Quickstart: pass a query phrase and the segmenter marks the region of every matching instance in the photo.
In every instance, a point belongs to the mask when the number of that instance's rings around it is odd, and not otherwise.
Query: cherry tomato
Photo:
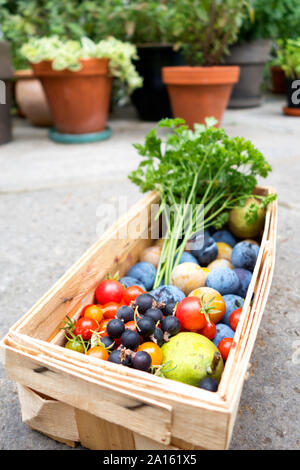
[[[82,335],[81,336],[85,341],[90,339],[92,335],[93,331],[97,330],[98,329],[98,325],[97,321],[91,318],[84,317],[80,317],[75,324],[75,327],[73,333],[76,336]]]
[[[99,335],[102,336],[108,336],[106,328],[108,323],[111,319],[109,317],[108,319],[104,319],[100,324],[99,329]]]
[[[162,353],[161,349],[156,343],[152,342],[145,342],[138,347],[137,351],[144,351],[148,353],[151,357],[152,361],[152,365],[161,365],[162,361]]]
[[[89,304],[87,305],[81,310],[80,317],[84,316],[84,314],[87,308],[94,305],[95,304]]]
[[[218,348],[220,352],[223,359],[224,360],[226,360],[228,356],[230,350],[232,346],[233,340],[233,338],[223,338],[218,345]]]
[[[65,345],[65,348],[81,353],[85,353],[85,349],[83,343],[76,338],[71,338],[73,339],[69,339]]]
[[[86,354],[90,356],[104,360],[107,360],[109,356],[109,354],[107,350],[104,347],[100,346],[96,346],[88,350],[88,352]]]
[[[237,308],[239,309],[234,310],[231,314],[229,318],[229,323],[231,328],[235,331],[236,331],[237,326],[242,312],[242,308]]]
[[[122,305],[121,303],[113,302],[107,302],[103,307],[104,318],[107,319],[111,319],[115,318],[117,311],[120,307]]]
[[[197,297],[192,297],[190,296],[183,299],[178,303],[176,311],[176,316],[179,320],[181,324],[182,328],[190,331],[193,330],[200,330],[205,326],[207,322],[204,314],[201,313],[202,305],[200,299]]]
[[[131,287],[127,287],[124,291],[123,296],[124,303],[127,305],[130,305],[138,296],[144,293],[146,293],[147,292],[140,287],[138,286],[129,286]]]
[[[206,305],[208,302],[211,307],[215,307],[209,312],[209,318],[215,323],[220,322],[225,314],[226,310],[226,304],[221,294],[216,290],[212,288],[208,287],[200,287],[191,292],[190,296],[194,296],[198,297],[203,300]]]
[[[125,289],[123,285],[118,281],[114,279],[106,279],[101,282],[96,289],[95,294],[98,304],[104,305],[109,302],[115,302],[120,303]]]
[[[216,336],[216,325],[211,320],[211,322],[206,324],[203,329],[201,329],[199,333],[211,340]]]
[[[97,305],[91,305],[86,308],[84,313],[84,317],[94,319],[96,322],[100,323],[102,321],[104,314],[104,313],[101,307]]]
[[[137,331],[135,321],[130,321],[126,323],[125,324],[125,329],[129,329],[133,331]]]

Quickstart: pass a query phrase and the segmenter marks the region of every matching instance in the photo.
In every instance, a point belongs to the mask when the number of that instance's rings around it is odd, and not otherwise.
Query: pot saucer
[[[300,108],[293,108],[287,107],[283,107],[283,113],[286,115],[300,117]]]
[[[110,127],[108,127],[104,130],[99,132],[82,134],[67,134],[58,132],[55,128],[49,128],[48,135],[51,140],[55,142],[67,144],[73,144],[90,143],[105,140],[111,137],[112,132]]]

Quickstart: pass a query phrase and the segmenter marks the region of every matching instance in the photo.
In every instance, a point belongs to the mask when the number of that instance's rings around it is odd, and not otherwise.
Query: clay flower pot
[[[44,126],[48,127],[52,125],[53,121],[50,110],[44,90],[39,79],[35,77],[32,69],[26,70],[19,70],[15,72],[14,76],[16,80],[15,87],[15,96],[16,102],[22,115],[26,117],[34,126]]]
[[[81,60],[82,68],[75,72],[68,70],[57,71],[52,69],[51,61],[44,61],[32,65],[35,76],[40,78],[42,84],[46,95],[53,118],[56,131],[62,134],[85,134],[98,133],[105,130],[109,108],[112,83],[112,78],[109,74],[108,63],[109,59],[102,59],[90,58]]]
[[[272,93],[277,94],[284,94],[287,92],[286,79],[285,74],[281,67],[279,66],[271,66],[271,71]]]
[[[194,123],[205,123],[205,117],[216,117],[219,126],[223,115],[227,106],[233,85],[238,81],[239,75],[239,66],[215,66],[211,67],[185,66],[181,67],[164,67],[162,71],[163,81],[167,86],[171,102],[172,110],[175,117],[180,117],[184,119],[189,127],[192,128]]]

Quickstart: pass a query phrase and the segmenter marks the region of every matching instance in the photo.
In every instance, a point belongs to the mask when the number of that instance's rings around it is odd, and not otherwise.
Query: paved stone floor
[[[139,159],[131,143],[142,141],[145,133],[152,128],[153,124],[138,121],[133,110],[129,109],[111,117],[110,122],[113,132],[112,139],[99,143],[80,145],[63,145],[49,141],[46,130],[30,126],[24,119],[14,119],[14,141],[0,148],[0,217],[1,223],[0,254],[0,337],[4,336],[10,326],[31,307],[97,238],[97,233],[111,221],[111,217],[101,212],[105,203],[115,201],[118,196],[127,195],[131,205],[141,196],[127,178],[128,172],[136,167]],[[272,288],[251,360],[251,374],[244,386],[238,415],[232,437],[230,449],[300,449],[300,316],[299,312],[300,292],[299,282],[300,272],[299,234],[300,228],[300,119],[282,116],[283,99],[267,95],[261,107],[245,110],[227,110],[222,124],[230,135],[239,135],[251,139],[270,161],[274,170],[266,182],[276,188],[279,196],[279,219],[276,268]],[[68,449],[68,447],[27,428],[21,421],[15,384],[8,380],[0,364],[0,449]]]

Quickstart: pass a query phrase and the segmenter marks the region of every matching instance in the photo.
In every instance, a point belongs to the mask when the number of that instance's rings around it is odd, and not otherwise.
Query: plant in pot
[[[294,116],[300,116],[300,37],[296,39],[277,40],[278,48],[277,53],[278,57],[278,61],[285,74],[287,87],[287,106],[283,107],[284,114]]]
[[[32,66],[35,76],[39,77],[45,91],[54,121],[55,128],[50,130],[50,138],[62,142],[89,142],[106,138],[110,136],[110,130],[107,126],[107,122],[113,77],[116,77],[127,85],[129,94],[136,88],[142,85],[142,80],[136,71],[132,61],[136,57],[136,49],[132,44],[122,42],[112,37],[96,43],[84,36],[80,41],[68,40],[64,41],[56,36],[42,38],[34,38],[22,46],[22,53]]]
[[[195,123],[204,123],[207,116],[214,116],[220,122],[227,105],[233,84],[237,82],[239,74],[239,66],[221,66],[222,61],[228,50],[228,46],[236,40],[244,10],[244,3],[238,0],[225,0],[221,2],[217,0],[210,0],[202,2],[195,0],[174,0],[173,19],[173,33],[184,52],[188,66],[170,67],[163,67],[163,81],[167,86],[174,116],[183,118],[191,129]]]
[[[44,0],[30,0],[13,2],[10,0],[1,0],[0,23],[4,38],[11,43],[12,58],[15,71],[13,85],[13,99],[19,115],[27,118],[33,125],[40,126],[50,126],[53,122],[48,103],[43,88],[39,79],[34,76],[33,70],[29,67],[26,58],[22,55],[21,50],[22,45],[28,41],[32,36],[42,37],[57,34],[61,37],[68,37],[74,39],[78,39],[85,35],[84,30],[84,24],[80,15],[79,4],[78,0],[67,0],[63,3],[54,1]]]
[[[87,2],[85,7],[86,23],[93,24],[92,37],[105,37],[108,33],[123,41],[130,41],[136,45],[139,59],[134,62],[137,70],[143,79],[143,86],[135,90],[131,96],[131,101],[136,109],[139,118],[146,121],[157,121],[164,117],[171,117],[172,113],[169,98],[166,87],[162,80],[161,71],[163,66],[181,65],[185,63],[184,57],[174,45],[173,26],[172,22],[174,2],[169,0],[153,0],[145,2],[145,0],[132,0],[125,2],[121,0],[116,0],[112,2],[105,2],[101,5],[97,5],[93,2]],[[109,18],[109,22],[105,19]]]
[[[239,65],[241,71],[238,83],[234,86],[229,103],[229,108],[244,108],[260,106],[262,102],[262,94],[261,89],[263,81],[264,70],[266,65],[270,58],[272,44],[272,40],[276,40],[279,36],[280,26],[285,20],[285,16],[287,13],[287,4],[290,0],[248,0],[248,13],[245,17],[238,36],[238,42],[230,48],[230,54],[226,60],[226,64]]]
[[[288,39],[296,39],[300,32],[300,4],[299,0],[282,0],[278,5],[277,9],[276,9],[279,21],[278,22],[278,29],[277,38],[283,40]],[[285,73],[280,64],[277,55],[277,50],[278,46],[276,42],[273,45],[271,53],[272,59],[270,62],[270,67],[271,89],[272,93],[279,94],[286,94],[287,90]]]

